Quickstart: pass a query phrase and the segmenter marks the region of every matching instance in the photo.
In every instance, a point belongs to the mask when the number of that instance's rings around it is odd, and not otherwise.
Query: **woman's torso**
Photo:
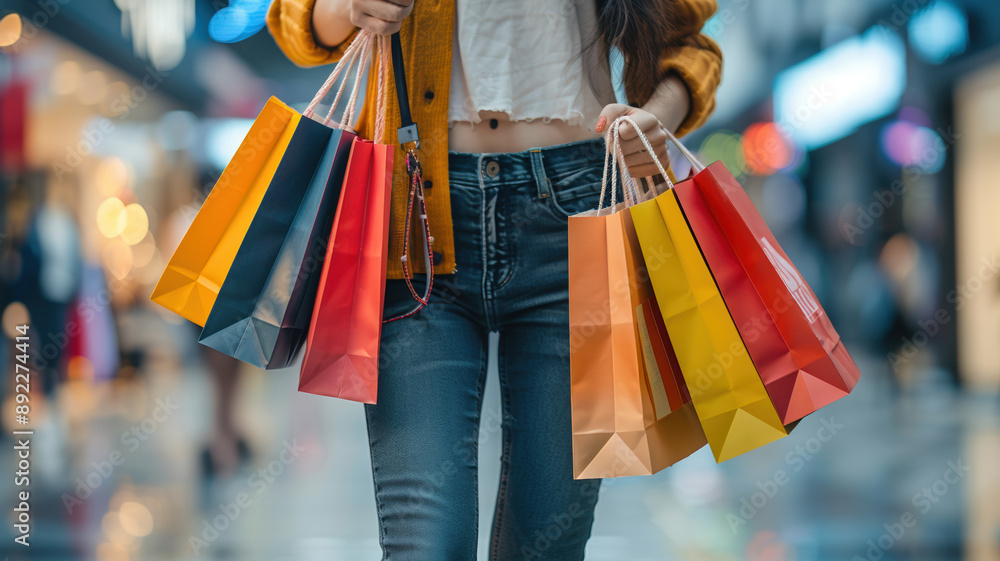
[[[615,101],[606,52],[597,34],[596,3],[592,0],[538,0],[530,3],[490,0],[457,0],[456,9],[449,111],[449,149],[458,152],[519,152],[535,147],[549,146],[598,137],[594,129],[601,107]]]

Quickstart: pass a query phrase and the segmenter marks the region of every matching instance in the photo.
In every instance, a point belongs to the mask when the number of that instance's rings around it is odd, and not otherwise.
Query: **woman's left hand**
[[[655,115],[643,109],[621,104],[613,103],[604,107],[598,120],[596,131],[604,134],[612,122],[620,116],[627,115],[634,121],[649,142],[664,169],[670,164],[667,152],[667,137],[664,127]],[[619,130],[620,147],[630,174],[634,177],[647,177],[659,174],[659,170],[633,127],[626,123]]]

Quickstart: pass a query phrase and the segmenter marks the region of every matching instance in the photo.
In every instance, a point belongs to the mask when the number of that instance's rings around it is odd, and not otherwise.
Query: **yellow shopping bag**
[[[672,188],[651,200],[634,205],[630,210],[650,280],[682,373],[707,439],[718,463],[783,437],[787,434],[753,364],[682,212]]]
[[[273,96],[264,106],[238,150],[215,185],[165,269],[151,296],[151,300],[199,325],[204,325],[243,240],[302,116]]]

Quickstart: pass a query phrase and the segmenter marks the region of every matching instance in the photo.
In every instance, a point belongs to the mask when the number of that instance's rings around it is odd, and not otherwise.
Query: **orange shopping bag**
[[[297,131],[302,116],[272,96],[254,122],[243,142],[206,199],[189,229],[168,263],[150,297],[152,301],[200,325],[204,325],[237,253],[264,196]],[[306,142],[307,129],[299,131],[300,142]],[[315,158],[301,166],[315,166],[319,160]],[[292,151],[293,158],[300,156]]]
[[[657,329],[655,316],[647,322],[643,309],[656,304],[628,207],[636,202],[631,185],[625,187],[626,202],[616,206],[617,160],[610,152],[612,184],[611,207],[581,213],[568,218],[570,353],[574,478],[600,478],[652,474],[686,457],[703,446],[707,442],[689,397],[683,400],[680,388],[674,380],[677,401],[657,404],[649,385],[650,374],[643,348],[647,344],[657,369],[652,382],[666,369],[672,369],[668,356],[674,354],[663,331]],[[606,158],[605,183],[609,174]],[[675,371],[671,370],[670,379],[676,380]],[[602,188],[601,206],[606,194]]]

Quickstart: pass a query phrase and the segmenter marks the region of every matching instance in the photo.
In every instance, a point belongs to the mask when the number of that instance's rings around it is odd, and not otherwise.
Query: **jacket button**
[[[423,187],[426,191],[426,189],[430,189],[434,186],[431,180],[424,180],[423,185]]]
[[[433,251],[433,263],[435,266],[440,264],[443,260],[443,254],[437,251]]]
[[[431,90],[427,90],[424,95],[425,99],[429,101],[434,99],[435,95],[433,91]]]

